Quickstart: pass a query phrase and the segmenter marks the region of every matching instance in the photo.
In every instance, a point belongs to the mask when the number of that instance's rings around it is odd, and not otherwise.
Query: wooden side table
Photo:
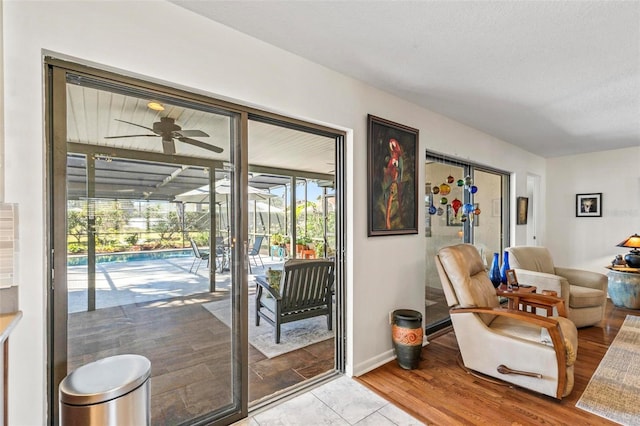
[[[526,287],[519,286],[517,289],[509,290],[506,285],[502,284],[496,289],[496,294],[499,296],[508,297],[508,309],[515,310],[520,310],[521,306],[524,310],[525,306],[520,302],[519,294],[528,294],[535,293],[538,288],[534,286]]]
[[[567,317],[564,300],[548,292],[543,292],[543,294],[536,294],[537,287],[533,286],[529,287],[520,287],[516,290],[508,290],[502,286],[495,290],[499,296],[507,297],[509,301],[508,309],[517,310],[534,313],[536,308],[544,309],[548,316],[553,316],[554,307],[558,312],[558,316]]]

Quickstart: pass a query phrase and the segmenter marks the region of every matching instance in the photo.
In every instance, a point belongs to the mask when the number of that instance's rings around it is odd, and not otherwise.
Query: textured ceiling
[[[552,157],[640,145],[640,1],[380,1],[176,1],[175,3],[211,19],[454,119],[544,157]]]

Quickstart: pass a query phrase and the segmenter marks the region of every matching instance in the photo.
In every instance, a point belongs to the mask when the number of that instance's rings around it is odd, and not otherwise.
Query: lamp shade
[[[619,247],[627,247],[633,249],[625,256],[625,260],[628,266],[632,268],[640,268],[640,250],[638,250],[640,247],[640,235],[634,234],[628,238],[617,245]]]
[[[640,236],[636,234],[634,234],[628,238],[617,245],[619,247],[626,247],[633,248],[635,249],[640,248]]]

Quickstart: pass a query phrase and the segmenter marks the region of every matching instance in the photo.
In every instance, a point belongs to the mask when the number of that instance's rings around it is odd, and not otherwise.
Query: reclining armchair
[[[468,243],[440,249],[436,257],[436,264],[450,311],[451,320],[465,368],[559,399],[572,392],[574,381],[574,364],[577,352],[577,331],[575,326],[568,318],[539,316],[532,313],[501,308],[495,289],[489,279],[482,260],[476,248]],[[531,294],[527,298],[549,301],[550,296]]]
[[[545,290],[556,291],[559,297],[564,299],[569,319],[573,321],[578,328],[594,325],[600,322],[604,316],[607,298],[607,291],[608,279],[606,275],[590,271],[559,267],[554,266],[554,262],[548,249],[544,247],[523,246],[508,247],[510,266],[515,270],[520,283],[536,286],[538,291]]]

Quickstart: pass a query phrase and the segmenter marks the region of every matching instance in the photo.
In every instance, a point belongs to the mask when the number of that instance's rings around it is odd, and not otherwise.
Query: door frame
[[[193,424],[224,424],[246,418],[248,411],[248,324],[240,318],[246,318],[248,306],[248,292],[246,255],[244,249],[247,245],[246,227],[246,215],[241,214],[247,204],[247,129],[248,114],[226,105],[219,105],[208,98],[122,76],[54,59],[48,57],[45,61],[47,101],[46,105],[48,201],[47,206],[47,264],[48,268],[47,329],[48,348],[47,357],[49,367],[47,373],[48,413],[50,424],[57,425],[59,418],[59,401],[58,386],[67,374],[67,320],[68,314],[66,260],[66,184],[66,164],[70,143],[66,140],[67,130],[66,125],[67,117],[66,90],[68,74],[83,76],[121,87],[128,87],[148,93],[156,93],[191,105],[202,105],[223,111],[236,119],[232,120],[230,159],[236,179],[232,179],[234,193],[238,194],[233,205],[236,241],[232,246],[233,272],[231,305],[233,314],[232,343],[232,375],[234,393],[232,404],[217,411],[193,420]],[[134,153],[133,158],[141,156],[146,160],[165,163],[213,166],[221,162],[192,157],[152,153],[108,148],[121,154]],[[71,144],[75,148],[82,148],[77,144]],[[94,148],[87,145],[86,152]]]
[[[233,249],[237,261],[233,263],[236,275],[242,281],[235,302],[240,309],[235,311],[235,323],[240,325],[240,338],[235,340],[234,350],[238,350],[234,365],[234,381],[238,380],[240,402],[237,412],[213,423],[225,424],[239,420],[248,416],[248,326],[245,320],[248,307],[247,224],[248,217],[243,212],[248,203],[246,189],[248,185],[248,119],[261,121],[331,137],[335,139],[336,239],[336,255],[335,292],[336,296],[335,345],[335,371],[344,373],[346,360],[347,289],[346,276],[347,239],[346,180],[346,132],[246,106],[233,103],[130,76],[126,72],[116,73],[52,57],[44,56],[45,93],[46,181],[46,197],[45,208],[46,222],[45,261],[47,286],[46,315],[47,346],[47,391],[49,424],[58,424],[58,384],[66,375],[66,363],[61,363],[57,354],[66,353],[66,327],[59,326],[67,322],[66,279],[66,256],[55,256],[55,241],[66,241],[65,214],[55,210],[54,206],[66,205],[66,189],[59,189],[66,184],[66,95],[59,90],[65,90],[67,73],[80,74],[151,92],[157,92],[170,97],[213,107],[238,115],[236,134],[238,142],[234,151],[236,180],[234,191],[241,195],[236,204],[234,220],[239,224],[238,240]],[[198,424],[210,424],[212,420],[202,419]],[[53,338],[57,331],[59,338]]]

